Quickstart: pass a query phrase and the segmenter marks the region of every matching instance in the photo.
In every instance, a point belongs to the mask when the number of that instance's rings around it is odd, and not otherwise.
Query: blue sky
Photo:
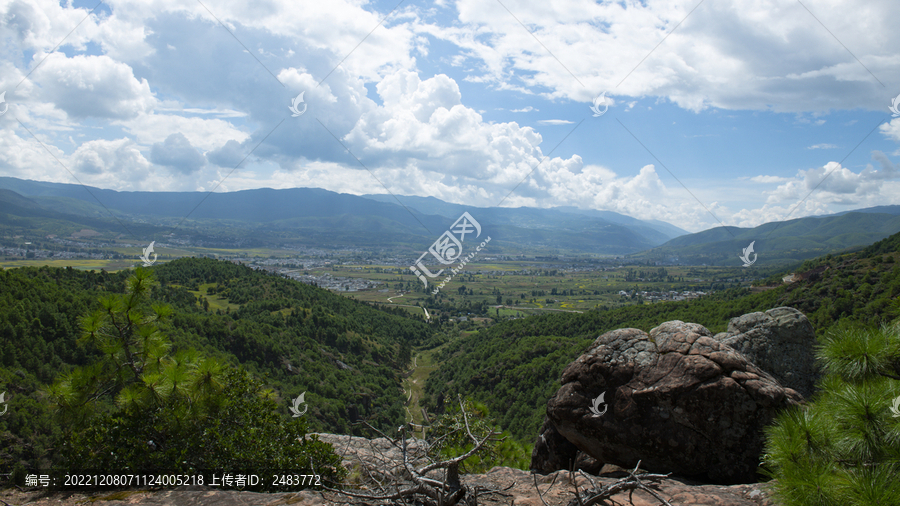
[[[270,0],[262,2],[145,0],[97,2],[12,1],[0,3],[0,88],[9,110],[0,117],[0,174],[31,179],[84,184],[120,190],[177,191],[232,191],[251,188],[317,187],[340,192],[431,196],[469,206],[573,206],[614,211],[643,219],[660,219],[694,232],[723,224],[748,227],[771,221],[900,202],[900,121],[889,108],[900,93],[900,3],[890,0],[854,4],[848,1],[676,1],[614,2],[490,0],[375,2]],[[302,92],[307,110],[295,118],[288,106]],[[605,91],[601,117],[591,114],[592,100]]]

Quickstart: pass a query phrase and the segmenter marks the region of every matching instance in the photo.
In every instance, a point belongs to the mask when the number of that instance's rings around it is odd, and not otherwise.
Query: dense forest
[[[829,255],[804,262],[797,271],[804,279],[785,285],[780,279],[786,272],[767,281],[771,286],[760,287],[753,293],[748,289],[732,289],[694,300],[624,307],[608,311],[591,311],[583,313],[558,313],[506,321],[449,343],[438,358],[442,366],[429,376],[426,386],[426,405],[430,410],[441,411],[446,399],[454,399],[457,394],[467,395],[485,404],[490,411],[498,416],[497,423],[525,442],[532,442],[544,417],[546,402],[560,386],[559,378],[565,366],[582,354],[597,337],[608,331],[620,328],[637,328],[647,331],[666,321],[677,320],[702,324],[714,333],[725,331],[730,319],[747,313],[785,306],[796,308],[806,314],[821,339],[839,320],[844,324],[856,322],[875,326],[887,323],[897,316],[896,299],[900,294],[900,234],[896,234],[857,252],[843,255]]]
[[[287,419],[290,400],[304,392],[308,410],[306,417],[310,430],[349,434],[360,431],[351,423],[363,417],[375,426],[386,429],[405,417],[401,376],[410,359],[411,348],[425,343],[434,331],[427,324],[310,286],[235,264],[207,259],[181,259],[152,268],[159,283],[149,296],[153,302],[170,304],[173,315],[160,327],[177,348],[193,348],[230,366],[242,365],[280,395],[283,414]],[[76,343],[80,331],[79,319],[97,308],[99,296],[123,293],[130,271],[112,273],[41,267],[0,271],[0,392],[5,391],[10,411],[0,419],[0,473],[7,472],[15,461],[44,466],[53,463],[53,448],[61,429],[50,417],[45,387],[70,369],[87,365],[101,357],[99,351]],[[238,307],[234,310],[211,310],[192,292],[200,285],[214,285],[215,293]]]

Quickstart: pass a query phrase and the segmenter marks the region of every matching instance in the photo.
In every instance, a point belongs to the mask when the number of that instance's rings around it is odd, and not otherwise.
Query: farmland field
[[[493,318],[522,317],[551,311],[580,312],[593,309],[695,298],[711,292],[733,287],[749,287],[752,281],[768,276],[771,269],[730,267],[638,265],[607,258],[487,258],[482,262],[468,264],[448,280],[449,269],[440,276],[430,279],[426,288],[407,266],[397,265],[397,256],[392,263],[377,264],[384,256],[348,250],[319,250],[305,253],[291,250],[256,248],[239,249],[157,246],[158,265],[183,256],[211,256],[228,259],[311,283],[359,300],[395,307],[418,317],[424,317],[424,306],[446,318],[477,315]],[[84,251],[101,252],[107,258],[49,258],[49,252],[42,258],[8,255],[0,258],[0,268],[32,266],[72,267],[76,269],[118,271],[139,265],[140,248],[111,244]],[[212,310],[236,309],[227,300],[207,293],[208,285],[193,293]]]
[[[603,307],[611,308],[631,304],[701,296],[712,291],[741,286],[749,287],[752,280],[767,276],[760,271],[726,267],[654,266],[627,265],[581,270],[576,266],[559,268],[540,268],[533,262],[514,261],[500,262],[494,261],[489,264],[471,263],[435,294],[436,285],[430,283],[427,290],[408,268],[367,265],[337,265],[324,269],[308,269],[308,276],[326,276],[362,279],[379,282],[376,288],[338,292],[359,300],[401,306],[432,305],[437,302],[450,304],[459,307],[483,302],[493,308],[487,316],[494,316],[499,308],[501,316],[521,316],[546,311],[583,311]]]

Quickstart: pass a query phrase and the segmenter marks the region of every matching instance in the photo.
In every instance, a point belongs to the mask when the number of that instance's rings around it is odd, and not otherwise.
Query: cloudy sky
[[[656,0],[623,2],[492,0],[321,1],[317,0],[131,0],[89,1],[0,0],[0,92],[5,92],[0,119],[0,175],[126,190],[229,191],[253,188],[317,187],[339,192],[432,196],[468,206],[573,206],[614,211],[644,219],[660,219],[694,232],[723,224],[749,227],[776,220],[900,202],[900,119],[889,110],[900,91],[900,2],[827,0]]]

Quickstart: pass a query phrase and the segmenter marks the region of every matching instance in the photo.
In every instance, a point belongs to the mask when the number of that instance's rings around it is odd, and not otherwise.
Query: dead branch
[[[593,480],[589,478],[589,481],[594,485],[592,489],[583,491],[586,497],[583,501],[577,485],[575,487],[575,499],[571,500],[567,506],[591,506],[605,501],[620,492],[627,490],[631,493],[636,489],[642,490],[650,494],[665,506],[674,506],[663,498],[654,490],[649,486],[641,481],[642,479],[651,480],[660,480],[669,477],[670,474],[656,474],[644,473],[636,474],[640,465],[640,460],[634,468],[635,469],[629,472],[629,476],[609,485],[601,487],[597,487]],[[572,473],[570,470],[570,477]]]
[[[473,506],[477,505],[477,498],[481,495],[486,495],[495,494],[500,495],[506,497],[512,497],[512,494],[504,493],[512,488],[518,483],[514,481],[507,487],[503,489],[499,490],[494,490],[481,487],[476,485],[473,489],[472,499],[470,502]]]
[[[540,499],[545,506],[550,506],[544,500],[543,495],[539,488],[537,481],[537,473],[532,472],[535,488],[536,489]],[[559,474],[554,474],[553,478],[547,490],[548,493],[552,488]]]
[[[481,439],[473,434],[461,396],[459,400],[466,432],[474,446],[464,454],[451,459],[434,461],[426,454],[427,464],[417,468],[411,460],[406,424],[398,428],[401,437],[394,439],[390,438],[364,421],[361,422],[401,451],[402,461],[399,465],[406,471],[405,477],[412,480],[412,484],[383,471],[398,464],[393,462],[370,442],[373,455],[377,454],[377,465],[384,465],[384,469],[378,469],[375,474],[388,475],[395,481],[387,485],[377,480],[378,493],[362,493],[358,491],[340,490],[323,484],[325,490],[345,497],[380,502],[399,502],[414,501],[430,506],[452,506],[463,502],[471,506],[476,506],[479,495],[497,494],[509,497],[505,492],[513,487],[515,483],[502,490],[494,490],[479,486],[471,487],[462,485],[459,474],[459,466],[467,459],[483,448],[490,441],[502,441],[507,438],[495,438],[500,434],[492,430]],[[429,472],[444,470],[443,481],[429,476]],[[363,461],[362,466],[370,476],[368,463]],[[426,450],[430,446],[424,442]]]

